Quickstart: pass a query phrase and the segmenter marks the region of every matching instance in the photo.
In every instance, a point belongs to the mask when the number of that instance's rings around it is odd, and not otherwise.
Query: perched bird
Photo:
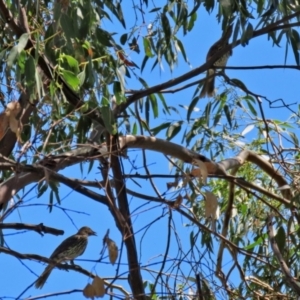
[[[229,44],[229,40],[232,33],[232,29],[233,27],[234,26],[230,25],[223,35],[217,42],[212,45],[207,54],[206,61],[209,61],[216,53],[221,51]],[[206,79],[204,83],[200,94],[200,98],[204,98],[206,95],[210,97],[214,96],[214,84],[215,78],[214,73],[215,75],[215,69],[208,69],[206,76]],[[222,67],[226,66],[228,58],[232,55],[232,50],[230,50],[222,55],[218,60],[214,62],[213,66],[218,67]]]
[[[66,239],[55,249],[50,258],[53,262],[48,265],[40,276],[37,280],[35,284],[36,288],[42,288],[50,274],[57,264],[61,263],[61,262],[70,260],[72,264],[75,258],[83,254],[87,246],[88,241],[88,237],[92,235],[97,235],[90,227],[85,226],[85,227],[80,228],[76,234],[71,236]]]

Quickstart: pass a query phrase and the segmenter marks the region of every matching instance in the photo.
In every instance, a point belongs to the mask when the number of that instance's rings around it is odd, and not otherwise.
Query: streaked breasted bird
[[[88,237],[92,235],[97,235],[90,227],[85,226],[79,229],[76,234],[71,236],[66,239],[55,249],[50,258],[54,262],[48,264],[44,271],[37,280],[35,284],[36,288],[42,288],[45,283],[51,272],[56,266],[56,265],[65,261],[69,261],[70,260],[73,264],[73,260],[77,257],[83,254],[87,246],[88,241]]]
[[[212,45],[207,54],[206,61],[209,61],[216,53],[221,51],[229,44],[229,40],[231,36],[233,27],[234,26],[230,25],[229,26],[222,36],[217,42]],[[211,97],[214,96],[214,84],[215,78],[214,73],[215,75],[215,69],[208,69],[206,76],[205,82],[204,83],[200,94],[200,98],[203,98],[207,96]],[[232,50],[230,50],[222,55],[218,60],[214,62],[213,66],[218,67],[222,67],[226,66],[228,58],[232,55]]]

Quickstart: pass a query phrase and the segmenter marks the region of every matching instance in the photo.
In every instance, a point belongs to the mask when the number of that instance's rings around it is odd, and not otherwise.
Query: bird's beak
[[[96,232],[92,231],[91,231],[90,235],[92,235],[97,236]]]

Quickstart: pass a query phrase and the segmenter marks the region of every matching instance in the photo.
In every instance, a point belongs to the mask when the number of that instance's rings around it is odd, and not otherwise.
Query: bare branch
[[[8,229],[25,230],[23,229],[35,231],[41,235],[43,236],[43,233],[46,233],[56,235],[56,236],[65,234],[64,233],[64,232],[65,231],[54,228],[46,226],[42,223],[41,223],[37,225],[20,223],[0,223],[0,229]]]
[[[143,136],[136,136],[129,135],[119,137],[120,146],[119,153],[126,148],[138,148],[156,151],[179,159],[191,164],[196,159],[203,161],[207,168],[209,174],[217,175],[221,175],[225,178],[229,178],[226,171],[243,165],[247,161],[251,162],[258,166],[275,180],[279,187],[287,185],[287,181],[273,166],[273,165],[259,155],[252,151],[244,150],[236,157],[224,160],[218,163],[213,162],[204,156],[188,149],[180,145],[164,140],[153,137]],[[84,193],[89,192],[76,183],[61,175],[57,175],[56,171],[85,160],[88,159],[95,159],[102,155],[100,150],[105,146],[101,145],[99,148],[89,146],[80,148],[55,157],[47,157],[38,164],[34,166],[26,166],[18,165],[19,170],[28,168],[33,172],[25,173],[18,173],[4,182],[0,186],[0,205],[7,202],[21,189],[30,183],[40,181],[44,176],[44,165],[49,165],[47,168],[56,179],[79,190]],[[281,191],[286,200],[276,195],[271,197],[282,201],[285,205],[289,205],[291,197],[291,191],[287,189]],[[274,195],[261,187],[257,187],[250,183],[244,182],[247,187],[254,186],[256,190],[258,189],[269,195]],[[106,204],[106,198],[103,198],[97,194],[93,199]],[[242,180],[239,180],[239,184],[243,184]]]
[[[300,295],[300,288],[299,284],[296,280],[291,274],[291,272],[288,266],[283,258],[282,254],[281,254],[278,246],[275,239],[275,236],[272,224],[273,215],[271,213],[268,217],[267,222],[268,232],[270,244],[276,258],[282,271],[285,276],[287,282],[290,286],[297,294],[298,295]]]
[[[129,283],[131,287],[133,294],[134,298],[139,299],[144,299],[145,292],[140,267],[136,245],[134,232],[131,220],[130,213],[129,205],[127,197],[125,181],[122,175],[123,174],[120,160],[118,156],[113,154],[110,158],[111,160],[111,165],[115,182],[117,194],[117,199],[119,211],[122,216],[122,228],[118,228],[123,237],[127,252],[127,258],[129,266]],[[108,149],[111,149],[112,153],[119,153],[119,140],[117,136],[111,136],[111,140],[108,134]]]
[[[57,262],[54,262],[48,258],[39,255],[33,254],[23,254],[13,250],[4,247],[0,247],[0,252],[13,256],[19,259],[24,259],[31,260],[42,261],[46,263],[55,263],[56,267],[60,269],[67,270],[72,270],[78,272],[87,276],[93,279],[96,275],[84,269],[78,265],[67,264],[65,263],[61,264],[57,264]],[[112,288],[119,290],[126,295],[130,295],[129,294],[127,291],[126,292],[122,286],[112,284],[106,280],[104,280],[104,284]]]

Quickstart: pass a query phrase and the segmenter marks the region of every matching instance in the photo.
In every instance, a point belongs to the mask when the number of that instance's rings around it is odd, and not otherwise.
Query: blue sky
[[[61,185],[60,192],[62,203],[61,208],[55,207],[50,214],[47,207],[49,199],[47,191],[41,198],[36,199],[37,191],[36,187],[23,198],[24,203],[13,214],[6,218],[6,222],[19,222],[35,224],[43,223],[45,225],[65,230],[65,235],[57,237],[50,235],[41,236],[33,232],[19,233],[15,231],[5,231],[5,241],[10,248],[23,253],[34,253],[49,257],[58,244],[67,237],[73,234],[83,225],[87,225],[97,232],[98,237],[91,237],[86,252],[75,262],[90,271],[95,272],[101,277],[106,278],[115,276],[116,267],[109,264],[107,256],[102,262],[95,262],[99,259],[102,246],[102,239],[107,230],[110,229],[110,236],[121,248],[121,237],[107,208]],[[221,35],[220,24],[216,23],[215,12],[208,16],[205,10],[200,9],[197,22],[192,32],[182,38],[191,66],[187,64],[181,58],[178,66],[171,74],[166,63],[164,63],[164,71],[157,69],[149,72],[153,63],[149,62],[142,75],[150,86],[172,79],[187,72],[203,63],[208,49]],[[141,265],[151,264],[162,260],[161,255],[165,252],[168,229],[168,207],[136,199],[127,196],[131,203],[131,210],[137,209],[133,218],[133,223],[138,244],[142,239],[141,254]],[[271,100],[282,98],[288,103],[298,103],[300,88],[296,71],[287,69],[277,70],[226,70],[227,75],[233,78],[238,78],[244,82],[249,89],[256,93],[265,95]],[[2,279],[0,284],[1,296],[16,298],[29,284],[34,282],[45,266],[40,263],[25,260],[21,262],[15,258],[1,253],[0,258],[1,269],[0,274]],[[267,40],[267,36],[263,36],[250,41],[246,48],[238,45],[229,61],[227,66],[246,66],[280,64],[284,64],[285,57],[284,48],[273,47],[271,42]],[[20,298],[31,297],[56,291],[63,291],[83,288],[90,280],[85,276],[73,271],[67,272],[57,269],[53,271],[42,291],[31,288]],[[186,117],[186,111],[179,105],[188,105],[194,92],[194,88],[177,93],[165,95],[167,103],[177,108],[182,118]],[[173,215],[180,244],[186,250],[190,247],[189,237],[192,230],[196,233],[197,229],[185,226],[189,222],[173,211]],[[147,162],[152,173],[169,173],[169,162],[160,154],[148,151]],[[88,164],[84,164],[83,173],[77,166],[66,169],[61,173],[67,176],[92,180],[102,180],[101,176],[96,166],[87,174]],[[267,118],[277,118],[281,120],[287,120],[289,114],[280,109],[269,109],[267,103],[263,100],[263,105]],[[130,150],[131,163],[135,159],[135,164],[139,169],[131,171],[143,173],[142,164],[142,155],[140,150]],[[154,194],[147,181],[140,189],[131,180],[127,180],[128,187],[138,192],[153,195]],[[126,32],[120,27],[107,21],[103,23],[103,28],[109,31]],[[174,258],[178,253],[178,245],[174,234],[172,234],[172,246],[169,253],[169,257]],[[152,122],[150,127],[154,127],[164,119],[179,120],[180,116],[174,114],[168,117],[161,114],[159,119]],[[128,288],[126,266],[121,266],[122,279],[116,283]],[[82,293],[78,292],[65,295],[60,299],[83,299]],[[141,84],[132,77],[127,86],[130,89],[141,89]],[[161,193],[166,191],[166,180],[155,180],[156,184]],[[130,57],[138,66],[144,57],[130,52]],[[152,276],[146,269],[143,273],[145,281],[155,282]],[[257,134],[254,129],[243,141],[250,142]],[[132,168],[130,161],[124,160],[125,174]],[[295,64],[293,55],[290,51],[287,60],[287,64]],[[203,98],[197,106],[201,111],[208,100]],[[128,17],[132,13],[129,6],[126,10],[124,4],[125,13]],[[204,267],[202,272],[210,278],[209,270]],[[145,22],[150,23],[153,17],[147,14]],[[144,226],[158,218],[146,231]],[[126,255],[123,248],[122,262],[126,261]],[[181,134],[173,142],[181,143]],[[216,79],[217,87],[222,83],[221,79]],[[165,138],[164,131],[158,137]],[[159,265],[151,267],[159,271]],[[187,266],[183,266],[184,271],[189,272]],[[132,24],[127,23],[127,28],[131,28]],[[190,277],[195,276],[191,269]],[[228,152],[229,157],[233,154]],[[146,30],[141,34],[146,34]]]

